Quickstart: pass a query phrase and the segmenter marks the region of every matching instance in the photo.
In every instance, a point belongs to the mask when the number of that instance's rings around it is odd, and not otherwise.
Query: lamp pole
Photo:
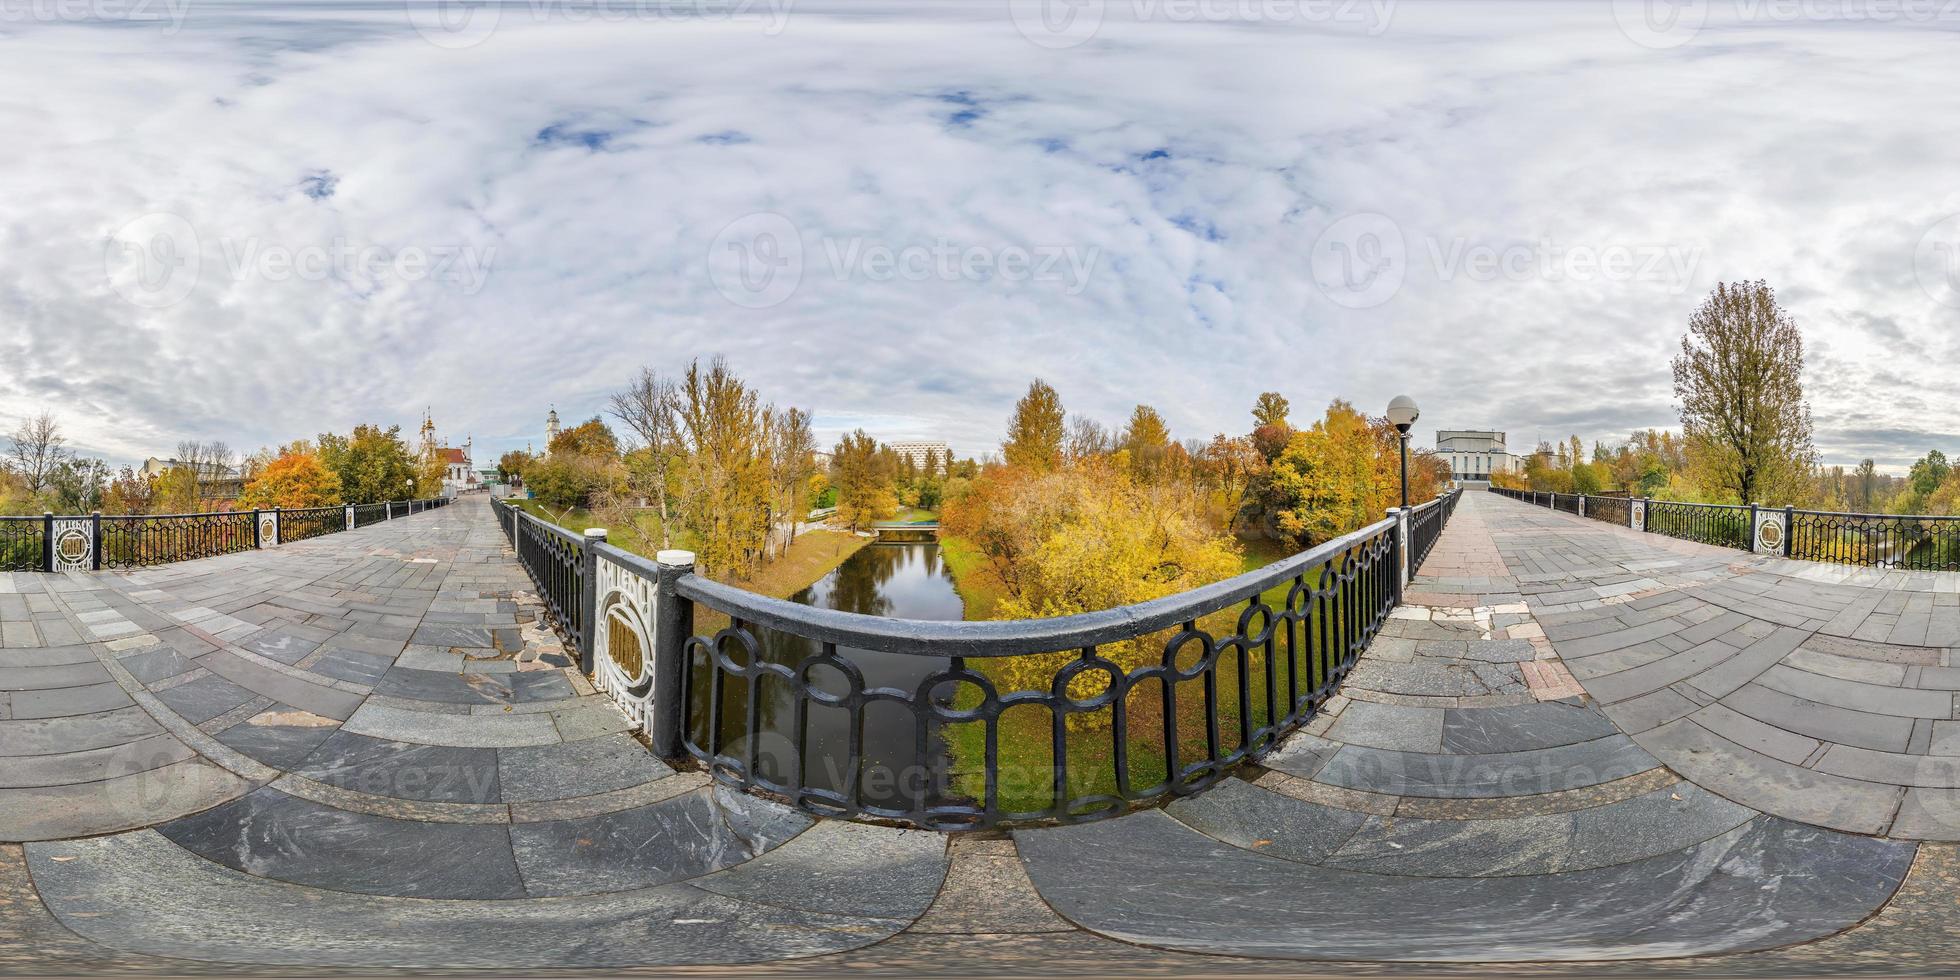
[[[1386,415],[1398,432],[1401,461],[1401,506],[1405,509],[1409,507],[1409,461],[1408,446],[1410,429],[1420,416],[1419,408],[1413,399],[1406,395],[1397,395],[1389,404]]]

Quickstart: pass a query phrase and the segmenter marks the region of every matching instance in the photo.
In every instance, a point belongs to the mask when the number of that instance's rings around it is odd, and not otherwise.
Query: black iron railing
[[[1890,567],[1911,570],[1960,570],[1960,517],[1848,514],[1796,510],[1791,512],[1789,557],[1841,564]]]
[[[585,599],[587,574],[584,537],[525,514],[514,507],[497,503],[499,518],[519,562],[537,585],[545,604],[571,643],[583,650],[588,637],[587,624],[590,620]]]
[[[1700,543],[1749,550],[1751,546],[1751,508],[1737,505],[1720,505],[1665,501],[1649,501],[1646,510],[1646,529],[1651,532]]]
[[[347,530],[346,508],[341,506],[280,511],[278,518],[278,535],[281,543],[290,543]]]
[[[804,810],[826,815],[894,819],[946,830],[1034,820],[1083,821],[1116,815],[1140,803],[1202,791],[1238,764],[1261,756],[1322,708],[1399,599],[1395,522],[1386,521],[1273,566],[1168,599],[1056,620],[933,623],[883,619],[808,607],[755,595],[696,575],[680,579],[677,599],[727,618],[726,628],[688,638],[682,681],[683,747],[726,784],[778,794]],[[905,688],[879,686],[859,663],[858,651],[928,658],[935,669]],[[873,752],[865,739],[867,720],[876,713],[900,716],[913,735],[907,746]],[[820,710],[845,713],[845,736],[817,745],[809,736],[810,715]],[[786,635],[809,653],[786,663],[765,656]]]
[[[374,503],[354,506],[354,527],[359,528],[366,527],[392,518],[392,503]]]
[[[1631,500],[1624,496],[1587,496],[1584,502],[1584,516],[1607,523],[1623,526],[1631,526]]]
[[[1461,497],[1461,489],[1452,490],[1440,497],[1412,509],[1410,515],[1410,565],[1412,573],[1419,568],[1435,545]]]
[[[259,510],[170,515],[119,515],[0,517],[0,571],[77,571],[142,568],[183,561],[227,555],[347,530],[356,512],[370,517],[362,526],[393,515],[399,517],[447,506],[448,498],[359,506],[342,506],[285,511]]]
[[[47,520],[41,517],[0,517],[0,571],[34,571],[45,570],[47,566],[46,536]]]
[[[145,516],[104,516],[100,518],[98,568],[136,568],[225,555],[256,548],[254,515],[248,512]]]

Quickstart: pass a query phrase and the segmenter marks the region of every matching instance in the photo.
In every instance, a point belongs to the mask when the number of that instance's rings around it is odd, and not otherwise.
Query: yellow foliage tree
[[[287,450],[265,466],[245,488],[239,500],[240,507],[264,509],[274,508],[297,509],[336,506],[343,502],[341,483],[338,475],[326,467],[316,454]]]

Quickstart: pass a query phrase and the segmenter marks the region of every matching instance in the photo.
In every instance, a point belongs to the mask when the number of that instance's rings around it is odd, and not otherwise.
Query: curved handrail
[[[1395,521],[1385,520],[1262,568],[1174,595],[1114,609],[1043,619],[994,621],[930,621],[887,618],[802,605],[753,593],[697,575],[682,576],[677,586],[681,595],[758,626],[789,630],[813,640],[877,652],[929,656],[1001,657],[1081,649],[1180,627],[1231,604],[1256,596],[1393,528]]]

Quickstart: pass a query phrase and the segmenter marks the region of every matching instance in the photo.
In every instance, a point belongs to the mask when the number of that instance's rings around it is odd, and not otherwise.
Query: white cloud
[[[430,404],[451,438],[476,435],[481,456],[539,439],[545,405],[585,415],[642,362],[673,370],[697,353],[724,352],[775,401],[815,409],[824,436],[860,423],[887,437],[943,436],[962,452],[985,452],[1030,376],[1047,377],[1072,407],[1118,423],[1137,400],[1157,404],[1181,436],[1244,428],[1256,392],[1277,388],[1306,411],[1338,395],[1371,409],[1404,390],[1425,404],[1424,426],[1505,426],[1517,443],[1579,431],[1588,440],[1673,421],[1667,362],[1693,306],[1717,279],[1769,278],[1811,337],[1811,391],[1826,456],[1899,464],[1960,427],[1950,373],[1960,312],[1922,289],[1921,238],[1960,208],[1950,171],[1960,125],[1951,24],[1743,23],[1719,8],[1687,44],[1657,49],[1628,41],[1607,5],[1397,3],[1385,31],[1304,16],[1209,19],[1113,0],[1085,44],[1031,44],[1003,3],[745,3],[612,3],[613,21],[506,3],[472,46],[440,47],[415,29],[437,8],[192,3],[180,25],[0,21],[0,243],[0,418],[50,407],[80,442],[133,460],[195,435],[255,446],[376,419],[409,425]],[[1365,267],[1374,245],[1323,234],[1354,214],[1381,214],[1405,245],[1399,285],[1376,306],[1333,303],[1314,278]],[[157,307],[137,276],[155,235],[115,241],[119,229],[156,212],[179,216],[195,231],[197,276],[181,301]],[[729,301],[730,270],[761,278],[784,253],[718,235],[759,211],[789,220],[802,258],[794,290],[760,309]],[[152,284],[184,264],[151,248]]]

